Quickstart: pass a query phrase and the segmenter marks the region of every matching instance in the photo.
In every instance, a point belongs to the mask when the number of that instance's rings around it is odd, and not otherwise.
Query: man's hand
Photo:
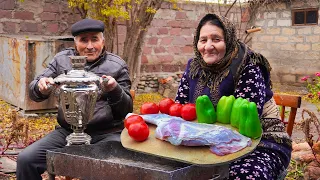
[[[103,92],[109,92],[113,90],[117,85],[118,84],[116,80],[113,77],[104,75],[100,78],[100,85]]]
[[[54,84],[53,78],[49,77],[50,78],[44,77],[40,79],[38,83],[38,87],[40,92],[41,92],[41,94],[45,95],[49,95],[51,92],[53,88],[52,87]]]

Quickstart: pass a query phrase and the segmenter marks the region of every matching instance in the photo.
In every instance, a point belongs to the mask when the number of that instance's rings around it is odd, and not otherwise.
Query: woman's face
[[[216,63],[222,59],[225,55],[226,51],[226,44],[224,40],[224,34],[223,29],[215,25],[209,24],[211,23],[206,23],[200,30],[200,34],[198,43],[197,44],[197,48],[205,62],[210,65]]]

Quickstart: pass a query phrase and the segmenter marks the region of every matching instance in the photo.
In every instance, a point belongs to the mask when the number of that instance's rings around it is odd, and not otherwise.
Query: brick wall
[[[159,9],[155,16],[147,33],[143,48],[143,51],[141,57],[142,64],[141,71],[143,73],[166,72],[172,73],[184,71],[188,60],[193,57],[193,36],[197,25],[202,17],[209,12],[219,14],[223,14],[228,10],[229,6],[213,6],[209,7],[208,5],[199,3],[192,3],[180,4],[180,11],[173,10],[169,3],[163,3],[161,9]],[[247,25],[247,20],[244,6],[241,12],[239,7],[235,6],[228,14],[228,18],[239,26],[241,20],[241,32],[244,32]]]
[[[16,0],[2,0],[0,3],[0,34],[4,34],[35,35],[70,35],[70,25],[80,19],[80,15],[71,11],[68,7],[67,1],[63,0],[26,0],[23,2]]]
[[[260,8],[255,22],[255,26],[262,27],[262,31],[255,33],[255,34],[252,40],[252,45],[253,49],[263,54],[270,62],[273,69],[272,74],[272,80],[277,83],[301,86],[301,77],[308,75],[313,75],[320,70],[320,18],[318,25],[308,26],[291,26],[292,22],[291,10],[298,8],[312,8],[320,6],[318,0],[300,1],[296,0],[289,4],[281,3],[274,6],[269,6],[269,9]]]
[[[157,73],[161,72],[176,73],[184,70],[187,60],[193,57],[193,49],[192,45],[193,39],[193,34],[200,19],[208,12],[220,14],[225,14],[229,7],[228,5],[219,7],[205,4],[204,3],[188,3],[179,5],[181,11],[173,10],[171,3],[163,3],[160,10],[156,14],[149,28],[144,42],[143,51],[141,56],[142,64],[141,69],[142,73]],[[68,7],[67,0],[26,0],[23,2],[16,0],[2,0],[0,3],[0,34],[35,35],[70,35],[70,26],[80,18],[79,14],[73,12]],[[241,20],[241,32],[244,32],[248,20],[245,7],[244,6],[241,12],[239,7],[235,6],[228,14],[229,19],[237,23]],[[119,39],[119,49],[122,49],[126,34],[126,28],[121,24],[118,29]],[[116,54],[121,55],[121,51]]]
[[[311,75],[320,70],[320,24],[312,26],[291,26],[291,10],[294,8],[302,8],[319,7],[318,0],[302,1],[295,0],[288,4],[282,3],[268,7],[268,9],[260,8],[254,23],[256,27],[262,27],[262,31],[253,34],[251,44],[252,48],[267,57],[273,67],[272,78],[273,82],[285,83],[295,85],[301,85],[300,78],[306,75]],[[192,45],[195,28],[200,19],[208,12],[220,14],[224,14],[227,10],[229,6],[210,6],[198,3],[188,3],[180,5],[181,11],[172,10],[170,3],[163,3],[161,8],[156,14],[148,30],[143,48],[143,52],[141,56],[142,64],[141,70],[144,74],[161,72],[174,73],[184,71],[187,60],[193,56],[193,49]],[[0,34],[35,35],[70,35],[70,26],[81,18],[78,14],[69,9],[66,0],[26,0],[23,2],[16,0],[2,0],[0,3]],[[236,23],[239,29],[241,19],[241,33],[247,28],[248,14],[245,7],[240,8],[236,6],[229,14],[229,19]],[[119,37],[119,49],[122,48],[126,33],[126,28],[120,25],[118,29]]]
[[[173,10],[170,3],[163,3],[160,10],[156,14],[148,30],[143,48],[143,52],[141,57],[142,63],[141,73],[172,72],[184,71],[187,60],[193,56],[193,49],[192,45],[193,39],[193,33],[200,19],[208,12],[223,14],[228,10],[229,6],[214,6],[198,3],[188,3],[179,5],[181,11]],[[0,2],[0,34],[35,35],[70,35],[70,26],[80,18],[79,14],[73,12],[68,7],[67,0],[26,0],[23,2],[16,0],[4,0]],[[120,52],[117,52],[120,56],[126,34],[126,28],[121,24],[118,29],[119,39],[118,38]],[[237,23],[241,14],[240,7],[235,7],[229,13],[229,18]],[[242,32],[244,32],[247,20],[246,18],[242,18]],[[114,51],[116,52],[116,46]]]

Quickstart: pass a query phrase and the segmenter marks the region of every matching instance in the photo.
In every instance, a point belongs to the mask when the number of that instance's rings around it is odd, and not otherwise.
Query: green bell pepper
[[[251,138],[256,139],[260,137],[262,133],[262,129],[261,124],[258,113],[257,107],[255,103],[253,102],[248,102],[250,103],[245,103],[241,106],[240,113],[240,117],[241,117],[239,126],[239,130],[240,134],[244,135]]]
[[[212,124],[216,122],[216,113],[214,107],[212,103],[207,95],[201,95],[203,96],[199,96],[196,100],[196,110],[197,118],[199,123],[203,123]]]
[[[224,124],[230,124],[230,118],[233,105],[234,101],[235,101],[235,97],[232,95],[228,96],[222,96],[219,101],[217,105],[217,121]]]
[[[249,102],[247,101],[245,102],[240,106],[239,115],[240,120],[239,123],[239,133],[245,136],[247,136],[246,125],[247,116],[248,112],[248,106]]]
[[[240,114],[240,110],[241,106],[245,103],[248,103],[248,100],[244,99],[241,97],[238,98],[234,101],[232,109],[230,118],[230,122],[231,126],[238,128],[239,128],[239,123],[241,118]]]

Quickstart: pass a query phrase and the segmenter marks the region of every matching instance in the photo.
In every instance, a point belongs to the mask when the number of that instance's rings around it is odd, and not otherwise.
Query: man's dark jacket
[[[97,101],[93,118],[89,123],[85,132],[91,133],[95,132],[96,133],[103,132],[108,129],[122,123],[122,121],[127,114],[133,110],[133,104],[130,92],[131,84],[126,63],[119,57],[109,52],[103,52],[98,59],[98,60],[93,63],[87,63],[85,68],[89,71],[94,73],[99,76],[105,75],[112,76],[118,83],[115,89],[109,92],[102,94],[100,98]],[[43,73],[37,76],[29,85],[29,95],[32,100],[39,102],[46,99],[50,96],[41,94],[38,88],[38,81],[43,77],[50,77],[54,78],[61,74],[66,70],[71,70],[72,66],[68,56],[78,55],[77,54],[74,48],[68,48],[55,56]],[[60,126],[68,130],[71,130],[69,125],[65,120],[61,110],[59,107],[57,119]]]

